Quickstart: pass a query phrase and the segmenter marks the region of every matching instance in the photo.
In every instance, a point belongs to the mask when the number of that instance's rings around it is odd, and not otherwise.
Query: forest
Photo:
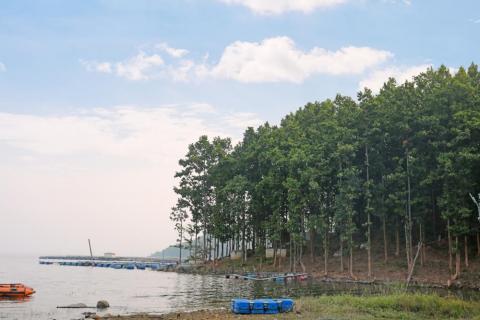
[[[267,248],[274,250],[273,264],[277,262],[278,248],[286,249],[291,271],[302,265],[305,259],[322,259],[325,275],[329,272],[328,261],[334,254],[340,257],[339,269],[354,277],[354,255],[366,255],[368,276],[373,276],[372,246],[381,246],[385,263],[392,255],[401,256],[409,271],[418,255],[423,259],[425,246],[432,242],[445,241],[451,277],[455,279],[473,256],[480,255],[480,110],[480,75],[477,65],[472,63],[467,69],[462,67],[453,72],[446,67],[432,68],[404,83],[389,78],[377,95],[366,87],[355,98],[341,95],[321,102],[312,102],[285,116],[278,125],[264,124],[256,128],[247,128],[241,141],[233,145],[230,138],[202,136],[189,146],[176,175],[178,183],[174,190],[179,198],[171,213],[178,235],[178,245],[190,248],[194,259],[215,260],[228,256],[232,251],[241,252],[243,260],[252,255],[264,255]]]

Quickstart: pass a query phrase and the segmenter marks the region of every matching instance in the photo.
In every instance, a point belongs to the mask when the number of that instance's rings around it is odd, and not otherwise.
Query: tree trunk
[[[344,270],[343,255],[343,242],[342,235],[340,235],[340,271],[342,274]]]
[[[310,229],[310,256],[312,265],[314,264],[315,260],[315,240],[314,242],[315,236],[315,231],[313,227],[311,231]]]
[[[387,263],[388,263],[388,250],[386,225],[386,215],[384,211],[383,216],[383,230],[384,248],[384,262]]]
[[[324,233],[324,275],[327,276],[328,274],[328,227],[327,227]]]
[[[465,267],[467,268],[469,267],[469,263],[468,248],[468,237],[466,234],[464,237],[464,247],[465,263]]]
[[[434,190],[432,185],[431,195],[432,207],[432,227],[433,239],[437,239],[437,225],[436,221],[435,198]]]
[[[180,233],[179,250],[180,248],[179,253],[179,262],[181,265],[182,259],[182,247],[183,231],[183,221],[184,220],[180,219]]]
[[[461,258],[459,244],[458,236],[456,236],[455,239],[455,244],[456,250],[455,255],[456,257],[455,272],[456,270],[454,279],[456,279],[460,276],[461,270]]]
[[[196,264],[197,258],[197,252],[198,240],[198,236],[197,225],[195,222],[195,238],[194,255],[194,260]]]
[[[420,240],[422,243],[422,252],[424,263],[428,262],[427,261],[426,250],[426,240],[425,229],[426,228],[422,227],[422,238]]]
[[[276,266],[277,256],[277,248],[278,244],[277,240],[274,240],[273,243],[274,250],[273,257],[273,264],[274,268]]]
[[[243,231],[242,238],[242,258],[243,262],[246,262],[247,258],[246,240],[245,230],[245,226]]]
[[[349,271],[350,277],[355,278],[353,271],[353,237],[354,236],[350,235],[349,256]]]
[[[207,258],[207,242],[206,244],[207,238],[206,232],[204,229],[203,234],[203,260],[205,261]]]
[[[409,265],[413,264],[412,263],[411,259],[413,259],[412,254],[413,256],[412,235],[412,229],[413,225],[412,221],[411,204],[411,192],[410,179],[409,158],[409,150],[407,146],[406,151],[406,155],[407,177],[407,202],[408,224],[408,247],[410,260],[409,261]]]
[[[282,261],[282,259],[281,252],[277,259],[278,261],[278,268],[280,268]],[[283,247],[284,246],[282,240],[280,238],[279,247],[281,251]]]
[[[293,241],[294,250],[293,263],[293,272],[296,273],[297,257],[297,245],[296,241]]]
[[[208,238],[208,261],[211,261],[212,259],[212,237],[209,233]]]
[[[368,269],[368,277],[372,277],[372,270],[371,249],[371,223],[370,202],[369,177],[369,163],[368,148],[367,144],[365,144],[365,149],[366,167],[366,171],[367,193],[367,200],[366,198],[367,204],[366,203],[367,213],[367,249]]]
[[[478,230],[476,234],[477,244],[477,256],[479,256],[480,258],[480,233]]]
[[[448,245],[449,263],[449,267],[450,275],[453,271],[453,265],[452,246],[452,239],[450,229],[450,219],[448,219],[447,222],[447,229]]]
[[[400,235],[398,219],[397,217],[397,221],[395,231],[395,238],[396,246],[395,255],[397,258],[400,254]]]
[[[420,253],[420,263],[423,268],[424,265],[424,259],[423,240],[423,236],[422,223],[419,223],[419,240],[421,244]]]
[[[404,226],[405,232],[405,242],[406,254],[407,264],[408,272],[410,272],[411,265],[410,258],[409,244],[408,237],[408,232],[407,221]]]

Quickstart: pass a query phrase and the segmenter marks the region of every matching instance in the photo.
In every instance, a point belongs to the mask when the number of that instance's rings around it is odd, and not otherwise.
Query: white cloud
[[[158,78],[167,78],[177,82],[185,82],[190,80],[192,72],[195,66],[194,62],[190,60],[182,59],[172,64],[167,64],[159,54],[148,54],[142,51],[136,55],[120,62],[103,62],[80,60],[80,61],[87,71],[112,74],[125,79],[133,81],[150,80]]]
[[[402,83],[413,80],[413,77],[425,71],[433,65],[427,64],[423,64],[421,65],[412,66],[406,67],[401,67],[393,66],[379,70],[377,70],[368,75],[365,79],[361,80],[359,84],[359,90],[363,90],[364,88],[368,88],[377,93],[382,87],[385,82],[390,78],[395,78],[398,83]]]
[[[87,237],[92,239],[97,253],[111,251],[128,255],[145,255],[162,248],[174,241],[174,232],[169,219],[170,208],[174,205],[176,197],[171,188],[175,183],[173,176],[178,167],[178,160],[186,154],[188,145],[197,140],[201,134],[240,137],[245,128],[237,128],[238,123],[232,123],[232,119],[254,119],[255,115],[240,117],[222,112],[205,103],[196,103],[184,106],[171,105],[154,108],[143,108],[128,106],[98,109],[60,115],[44,115],[20,114],[0,112],[0,198],[0,212],[4,213],[2,223],[11,227],[0,235],[0,242],[8,243],[18,226],[26,231],[26,235],[4,250],[42,254],[54,253],[77,254],[86,253],[84,242]],[[134,238],[124,235],[135,234]]]
[[[131,80],[149,80],[159,78],[167,79],[179,82],[187,82],[193,79],[201,80],[207,78],[228,79],[246,83],[282,82],[301,83],[308,78],[317,74],[336,75],[351,75],[360,74],[387,61],[394,56],[391,52],[368,47],[347,46],[334,51],[318,47],[314,47],[307,51],[298,48],[293,40],[288,37],[265,38],[262,42],[250,42],[236,41],[225,48],[218,62],[214,63],[208,61],[208,54],[199,62],[188,59],[177,58],[173,61],[165,61],[157,54],[148,54],[142,51],[135,56],[121,62],[113,62],[81,61],[86,70],[95,72],[108,73]],[[174,50],[185,50],[171,48],[177,57],[184,55]],[[164,48],[169,48],[167,44],[160,44]]]
[[[107,62],[102,62],[90,61],[80,60],[81,64],[85,67],[87,71],[95,72],[108,73],[112,73],[112,67],[111,63]]]
[[[233,113],[229,115],[225,116],[224,121],[228,124],[233,127],[242,128],[244,129],[248,127],[256,127],[260,126],[263,122],[258,116],[257,114],[253,113],[241,112],[237,112],[239,113]]]
[[[147,80],[157,77],[165,63],[161,56],[157,54],[153,54],[149,55],[142,51],[136,55],[124,61],[114,63],[112,62],[103,62],[80,60],[80,61],[87,71],[105,73],[112,73],[118,76],[132,81]]]
[[[0,63],[0,72],[5,72],[6,71],[6,67],[1,61]]]
[[[157,67],[164,65],[164,61],[160,56],[156,54],[150,55],[145,54],[144,52],[140,52],[140,53],[126,61],[120,62],[115,65],[116,73],[118,76],[123,77],[130,80],[146,80],[150,79],[153,75]]]
[[[188,54],[189,52],[188,50],[184,49],[175,48],[171,47],[166,43],[160,43],[155,46],[156,50],[157,49],[165,52],[171,56],[175,58],[180,58]]]
[[[208,75],[220,78],[231,79],[246,83],[273,82],[286,82],[301,83],[307,78],[315,74],[343,75],[350,74],[361,74],[366,70],[382,63],[391,58],[393,54],[387,51],[364,47],[355,47],[351,46],[342,48],[336,51],[330,51],[322,48],[316,47],[307,52],[298,49],[293,40],[287,37],[277,37],[266,39],[259,43],[255,42],[245,42],[237,41],[227,47],[224,51],[218,64],[211,67],[204,66],[197,69],[200,76]]]
[[[189,106],[186,111],[181,114],[184,115],[190,115],[209,114],[213,114],[217,113],[216,109],[211,105],[206,103],[197,103]]]
[[[166,70],[166,73],[170,76],[173,81],[182,82],[187,82],[191,79],[192,75],[193,74],[191,74],[195,67],[195,63],[193,61],[189,60],[181,60],[175,65],[169,65]]]
[[[248,8],[255,13],[268,15],[279,14],[290,11],[296,11],[305,13],[309,13],[320,8],[332,7],[348,1],[346,0],[219,0],[228,4],[233,4],[242,5]]]

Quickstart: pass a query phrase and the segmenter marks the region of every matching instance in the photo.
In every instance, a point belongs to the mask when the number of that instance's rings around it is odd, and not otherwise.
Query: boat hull
[[[34,289],[29,287],[22,284],[0,284],[0,297],[10,297],[15,298],[22,297],[26,297],[30,296],[35,293]]]

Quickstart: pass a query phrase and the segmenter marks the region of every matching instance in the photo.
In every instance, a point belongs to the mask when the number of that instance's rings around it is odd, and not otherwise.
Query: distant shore
[[[269,319],[304,319],[308,320],[329,319],[445,319],[480,319],[480,301],[466,301],[451,297],[440,297],[436,295],[410,294],[397,293],[397,294],[376,296],[366,296],[362,297],[347,295],[312,297],[305,297],[297,299],[294,311],[289,313],[273,315],[235,315],[225,308],[221,309],[202,310],[189,312],[175,312],[162,315],[155,315],[141,314],[120,316],[116,315],[106,315],[96,319],[111,320],[151,320],[155,319],[170,320],[194,320],[223,319],[227,320],[236,319],[248,320]]]
[[[355,258],[354,277],[350,276],[345,267],[343,272],[339,270],[340,260],[337,256],[330,258],[328,264],[328,273],[324,274],[324,262],[319,259],[312,263],[308,258],[304,259],[304,271],[297,267],[297,272],[306,272],[313,280],[325,282],[333,282],[369,284],[405,284],[408,276],[407,269],[404,262],[403,257],[393,257],[386,263],[380,258],[376,258],[373,270],[373,276],[369,277],[365,270],[366,260],[363,254]],[[465,268],[457,279],[452,280],[445,257],[439,256],[437,251],[428,250],[429,261],[422,265],[417,265],[410,282],[411,286],[451,289],[471,289],[476,290],[480,289],[480,259],[471,259],[469,269]],[[207,262],[202,264],[192,265],[186,267],[180,266],[176,268],[176,272],[193,274],[214,275],[240,274],[254,272],[265,273],[287,273],[291,270],[287,259],[273,267],[272,261],[260,261],[255,257],[251,257],[245,262],[238,260],[223,259],[215,262]]]

